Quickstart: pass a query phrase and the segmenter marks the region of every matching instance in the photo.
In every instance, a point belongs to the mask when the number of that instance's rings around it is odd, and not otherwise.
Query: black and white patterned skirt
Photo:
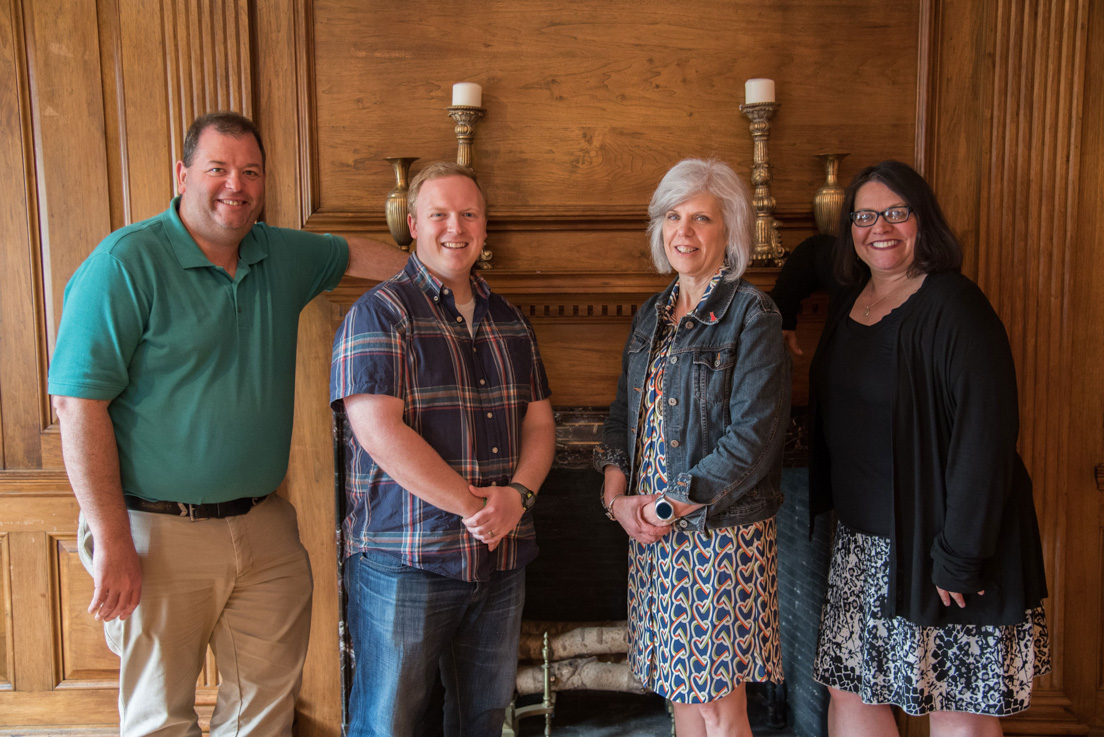
[[[936,711],[953,711],[1004,717],[1025,710],[1029,706],[1033,679],[1050,671],[1049,637],[1043,606],[1026,611],[1022,623],[1002,626],[958,625],[922,627],[900,617],[885,618],[881,609],[888,595],[890,540],[863,534],[838,524],[814,665],[814,679],[827,686],[859,695],[866,704],[895,704],[913,716]]]

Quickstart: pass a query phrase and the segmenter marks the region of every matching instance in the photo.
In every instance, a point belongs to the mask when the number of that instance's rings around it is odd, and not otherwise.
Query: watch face
[[[672,519],[674,515],[674,508],[669,502],[662,498],[658,498],[655,502],[654,506],[657,517],[664,522]]]

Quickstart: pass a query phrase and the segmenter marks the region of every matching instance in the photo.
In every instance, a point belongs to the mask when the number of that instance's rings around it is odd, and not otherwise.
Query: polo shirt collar
[[[427,269],[415,253],[413,253],[404,268],[404,272],[419,288],[431,298],[439,298],[443,296],[444,284]],[[477,299],[486,300],[490,295],[491,291],[489,286],[486,282],[473,268],[469,275],[473,293]]]
[[[179,216],[179,206],[180,196],[175,196],[162,217],[170,245],[181,267],[185,269],[195,268],[214,267],[213,263],[207,258],[185,226]],[[257,229],[255,225],[246,235],[239,245],[239,265],[252,265],[268,257],[268,244],[257,237]]]

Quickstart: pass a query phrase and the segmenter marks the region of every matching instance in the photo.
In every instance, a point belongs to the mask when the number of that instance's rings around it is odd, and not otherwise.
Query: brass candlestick
[[[448,114],[456,123],[454,130],[458,142],[457,163],[473,169],[473,151],[472,144],[475,134],[475,123],[485,115],[485,109],[477,106],[453,105],[448,108]],[[493,252],[484,243],[476,264],[478,269],[492,269]]]
[[[408,205],[409,170],[412,163],[416,161],[419,157],[388,157],[385,159],[392,164],[397,182],[395,188],[388,193],[385,206],[386,220],[393,239],[402,250],[409,251],[412,240],[407,221]]]
[[[767,145],[770,129],[770,119],[778,108],[778,102],[760,102],[740,105],[740,110],[751,121],[750,130],[753,140],[753,167],[751,180],[754,187],[753,202],[756,215],[755,228],[755,241],[752,257],[752,266],[781,266],[785,252],[782,246],[778,222],[773,215],[776,203],[770,191],[771,172]]]
[[[472,169],[473,163],[472,142],[475,135],[475,124],[486,112],[484,108],[475,106],[449,106],[448,111],[449,115],[456,123],[454,130],[458,141],[457,163]]]

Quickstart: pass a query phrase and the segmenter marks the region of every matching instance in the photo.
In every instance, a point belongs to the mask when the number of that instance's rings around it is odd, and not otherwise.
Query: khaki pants
[[[215,655],[221,679],[210,731],[211,737],[291,735],[295,699],[299,691],[310,629],[312,581],[308,556],[299,540],[295,511],[287,501],[274,494],[244,515],[193,522],[184,517],[129,511],[134,544],[142,561],[142,594],[139,606],[127,621],[114,620],[103,625],[108,646],[120,657],[120,736],[197,737],[201,734],[194,708],[195,688],[209,643]],[[79,531],[80,557],[90,572],[95,543],[82,514]]]

